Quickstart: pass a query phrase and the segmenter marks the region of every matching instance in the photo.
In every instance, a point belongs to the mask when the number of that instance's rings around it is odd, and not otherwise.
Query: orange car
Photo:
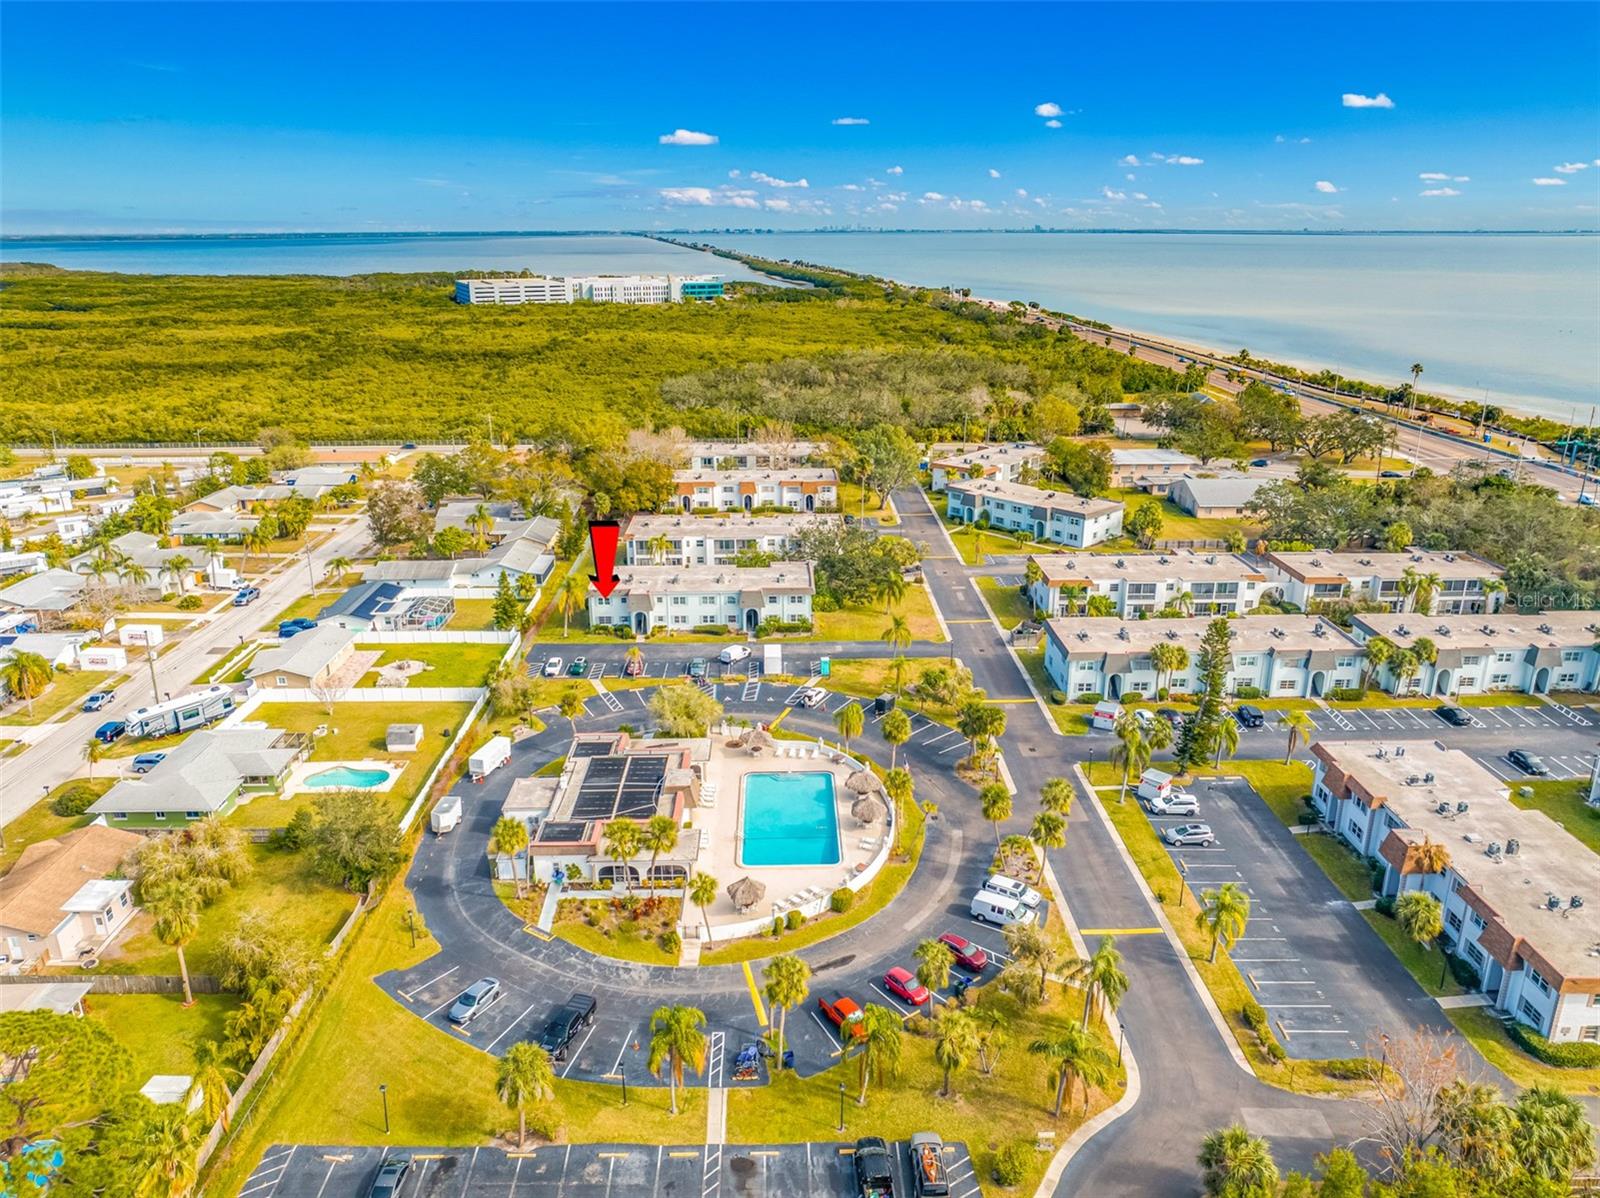
[[[851,1036],[858,1037],[864,1035],[863,1012],[857,1003],[849,997],[836,993],[832,998],[818,997],[818,1005],[826,1017],[843,1035],[848,1026]]]

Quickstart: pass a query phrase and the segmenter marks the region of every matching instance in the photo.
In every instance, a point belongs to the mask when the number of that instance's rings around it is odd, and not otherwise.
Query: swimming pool
[[[338,788],[343,789],[369,789],[380,786],[389,779],[389,771],[382,769],[364,769],[340,765],[309,775],[303,780],[305,788],[316,789]]]
[[[841,861],[833,774],[826,772],[749,773],[744,780],[744,800],[741,815],[741,866],[835,865]]]

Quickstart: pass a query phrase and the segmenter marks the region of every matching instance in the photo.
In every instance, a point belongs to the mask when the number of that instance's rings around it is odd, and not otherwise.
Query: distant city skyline
[[[6,234],[770,228],[1309,230],[1547,230],[1595,228],[1600,215],[1600,7],[1584,4],[982,5],[8,5],[0,61],[0,226]]]

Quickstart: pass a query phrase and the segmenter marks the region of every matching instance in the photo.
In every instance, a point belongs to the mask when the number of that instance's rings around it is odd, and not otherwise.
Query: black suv
[[[1461,707],[1450,705],[1442,705],[1435,709],[1435,714],[1447,723],[1455,727],[1467,727],[1472,725],[1472,717]]]
[[[1241,727],[1255,729],[1264,727],[1265,717],[1263,710],[1248,704],[1241,704],[1233,710],[1233,717]]]
[[[596,1009],[596,1002],[592,996],[584,994],[573,994],[566,1003],[553,1014],[547,1022],[540,1036],[539,1045],[556,1060],[564,1060],[567,1048],[580,1030],[592,1022]]]
[[[886,1141],[880,1137],[873,1136],[860,1138],[856,1143],[853,1159],[858,1198],[894,1198],[894,1169]]]

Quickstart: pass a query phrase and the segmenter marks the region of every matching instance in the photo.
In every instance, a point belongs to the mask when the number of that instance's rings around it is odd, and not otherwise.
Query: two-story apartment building
[[[1054,686],[1071,698],[1093,693],[1117,700],[1130,693],[1149,695],[1164,686],[1175,692],[1193,693],[1202,687],[1201,641],[1212,619],[1203,617],[1125,621],[1114,617],[1067,617],[1047,620],[1044,667]],[[1224,679],[1228,694],[1252,686],[1269,698],[1303,698],[1319,696],[1335,688],[1358,686],[1361,670],[1361,651],[1354,639],[1320,616],[1290,616],[1243,618],[1230,621],[1232,664]],[[1158,672],[1151,651],[1161,643],[1178,647],[1186,654],[1185,664],[1166,673]]]
[[[1201,465],[1198,459],[1181,451],[1150,446],[1150,447],[1111,448],[1111,486],[1118,488],[1139,488],[1157,495],[1166,495],[1175,481],[1187,473],[1200,469]]]
[[[987,515],[991,527],[1019,531],[1036,540],[1051,541],[1078,548],[1088,547],[1122,534],[1124,509],[1119,501],[1083,498],[1068,491],[1048,490],[1031,486],[987,480],[950,480],[947,484],[947,514],[951,519],[970,524]]]
[[[933,491],[943,491],[951,480],[969,480],[975,477],[1013,483],[1037,474],[1044,460],[1044,450],[1038,445],[1024,442],[981,446],[971,450],[940,454],[929,459],[929,466]]]
[[[1080,557],[1059,554],[1034,556],[1032,560],[1040,569],[1040,578],[1029,585],[1029,596],[1035,610],[1052,617],[1075,615],[1086,611],[1091,595],[1110,599],[1118,616],[1129,619],[1149,615],[1169,607],[1187,608],[1193,615],[1247,613],[1254,609],[1268,588],[1266,575],[1237,555],[1184,552],[1167,553],[1087,554]]]
[[[733,440],[695,440],[687,443],[688,468],[695,470],[713,471],[724,467],[743,470],[782,469],[806,461],[822,451],[822,444],[813,441],[797,440],[779,443]]]
[[[790,622],[811,621],[814,584],[811,562],[785,561],[762,567],[651,565],[618,566],[618,583],[608,598],[591,591],[587,604],[591,627],[627,625],[640,637],[656,630],[687,632],[700,625],[720,625],[753,633],[768,619]]]
[[[841,516],[795,514],[731,517],[639,513],[626,520],[620,539],[625,561],[631,564],[716,565],[730,564],[741,551],[753,551],[769,554],[779,561],[791,557],[803,530],[824,523],[839,524]]]
[[[1423,615],[1419,613],[1359,613],[1352,618],[1352,635],[1364,644],[1380,636],[1396,647],[1415,652],[1424,639],[1432,647],[1433,662],[1418,661],[1416,673],[1402,680],[1388,662],[1375,674],[1379,685],[1387,691],[1445,696],[1505,690],[1543,695],[1552,691],[1592,691],[1600,688],[1600,615],[1591,611],[1556,611],[1527,614],[1503,611],[1488,615]]]
[[[1267,554],[1266,563],[1284,599],[1307,611],[1313,603],[1346,599],[1382,603],[1390,612],[1415,607],[1415,595],[1408,595],[1408,580],[1421,578],[1434,584],[1428,610],[1439,615],[1499,611],[1503,597],[1502,568],[1473,554],[1412,549],[1404,552],[1362,551],[1275,552]]]
[[[838,506],[838,477],[835,469],[824,467],[788,467],[784,468],[722,471],[716,470],[679,470],[674,473],[677,505],[684,511],[707,510],[752,510],[760,508],[786,507],[798,511],[833,510]]]
[[[1361,856],[1383,862],[1382,893],[1388,896],[1421,889],[1442,903],[1445,944],[1474,968],[1495,1012],[1521,1021],[1553,1041],[1600,1042],[1600,903],[1600,858],[1542,811],[1520,809],[1510,802],[1505,784],[1464,753],[1430,741],[1391,746],[1375,742],[1320,742],[1313,745],[1313,806],[1334,834]],[[1450,860],[1443,871],[1424,871],[1417,849],[1426,842],[1445,848]]]

